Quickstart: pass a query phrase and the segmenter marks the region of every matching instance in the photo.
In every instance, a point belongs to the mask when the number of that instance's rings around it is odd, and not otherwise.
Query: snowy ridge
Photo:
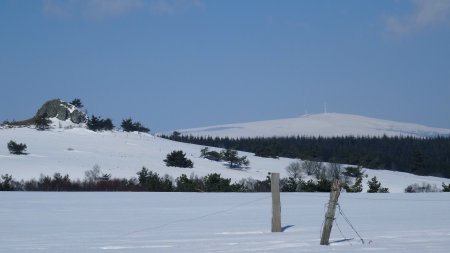
[[[261,137],[284,136],[321,136],[325,137],[342,136],[381,136],[385,135],[390,137],[395,136],[407,136],[422,137],[445,136],[450,135],[450,129],[437,128],[429,127],[417,124],[397,122],[355,115],[334,113],[323,113],[319,114],[305,115],[300,117],[294,118],[241,123],[221,125],[207,127],[177,130],[179,132],[184,135],[223,137],[237,138],[240,137]]]
[[[73,179],[84,178],[84,172],[93,168],[94,165],[99,165],[103,173],[110,173],[114,177],[136,177],[136,173],[144,166],[161,175],[168,174],[175,178],[182,174],[204,176],[211,173],[220,173],[223,177],[230,178],[234,181],[238,181],[244,178],[265,179],[269,172],[279,172],[282,177],[288,177],[285,169],[294,159],[281,158],[276,159],[257,157],[250,153],[239,152],[239,155],[246,155],[251,163],[248,169],[229,169],[224,163],[211,161],[200,157],[201,146],[171,141],[147,134],[133,132],[129,133],[117,131],[95,132],[82,128],[74,128],[70,129],[58,128],[47,131],[38,131],[32,128],[7,128],[0,130],[0,174],[10,174],[17,180],[34,178],[38,179],[41,174],[52,175],[57,172],[68,175]],[[440,187],[442,182],[450,183],[450,179],[434,177],[427,177],[398,172],[367,169],[366,173],[369,177],[364,179],[363,186],[367,187],[366,181],[376,175],[384,187],[388,187],[391,192],[402,192],[409,184],[427,182]],[[184,168],[166,167],[163,161],[168,153],[174,150],[183,150],[194,163],[194,169]],[[10,155],[6,144],[11,140],[27,144],[27,155]],[[211,150],[220,150],[211,147]]]

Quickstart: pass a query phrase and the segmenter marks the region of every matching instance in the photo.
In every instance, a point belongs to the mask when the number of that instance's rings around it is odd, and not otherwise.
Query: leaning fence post
[[[340,193],[341,188],[339,180],[334,180],[336,181],[333,181],[330,194],[330,198],[327,211],[325,215],[325,219],[322,231],[320,245],[329,245],[329,240],[333,223],[334,221],[336,207]]]

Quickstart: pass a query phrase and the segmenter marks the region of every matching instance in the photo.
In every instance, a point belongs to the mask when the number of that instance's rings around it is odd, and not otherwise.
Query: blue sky
[[[0,120],[19,120],[31,117],[43,102],[52,98],[67,100],[80,97],[90,114],[112,118],[117,126],[123,118],[132,117],[156,132],[220,124],[293,117],[305,114],[322,112],[325,102],[329,112],[347,113],[400,121],[412,122],[438,127],[450,128],[450,0],[400,1],[295,1],[236,0],[224,1],[188,0],[111,0],[25,1],[5,0],[0,2]]]

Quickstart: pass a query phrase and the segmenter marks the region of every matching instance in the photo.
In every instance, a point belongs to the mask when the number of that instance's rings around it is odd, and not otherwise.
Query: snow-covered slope
[[[356,115],[332,113],[323,113],[321,114],[305,115],[300,117],[284,119],[231,124],[180,130],[176,130],[184,135],[223,137],[261,137],[284,136],[347,136],[404,136],[427,137],[441,135],[450,135],[450,129],[434,128],[416,124],[398,122],[372,118]]]
[[[239,155],[247,155],[250,161],[250,167],[242,170],[230,169],[222,163],[208,160],[199,157],[202,146],[175,142],[146,134],[119,132],[95,132],[82,128],[75,128],[69,129],[59,128],[41,132],[31,128],[7,128],[0,130],[0,174],[11,174],[16,180],[24,179],[39,178],[41,174],[52,175],[56,172],[64,174],[69,174],[71,178],[84,178],[84,172],[91,169],[96,165],[100,166],[103,173],[111,173],[113,177],[136,177],[136,173],[144,166],[153,171],[157,172],[161,175],[168,174],[175,178],[184,173],[188,175],[194,173],[199,176],[204,176],[210,173],[219,173],[223,176],[238,181],[244,178],[264,179],[269,172],[280,172],[282,177],[287,176],[285,167],[295,160],[286,158],[274,159],[257,157],[250,153],[239,152]],[[440,186],[442,182],[450,183],[449,179],[433,177],[422,177],[400,172],[366,170],[369,177],[376,176],[381,181],[383,186],[390,188],[390,192],[403,192],[404,188],[413,183],[426,182]],[[168,153],[174,150],[183,150],[194,163],[194,169],[184,168],[166,167],[163,161]],[[6,144],[11,140],[26,144],[28,155],[10,155]]]

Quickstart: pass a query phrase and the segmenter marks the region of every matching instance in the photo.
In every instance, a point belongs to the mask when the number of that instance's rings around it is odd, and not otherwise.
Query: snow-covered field
[[[282,226],[291,226],[282,233],[270,233],[271,215],[271,199],[268,193],[245,194],[239,193],[70,193],[0,192],[0,252],[186,252],[384,252],[388,253],[447,252],[450,248],[450,217],[448,213],[450,206],[450,193],[412,194],[341,194],[339,201],[344,213],[365,241],[364,246],[342,216],[338,215],[332,231],[330,246],[319,246],[320,231],[324,217],[324,206],[330,195],[325,193],[287,193],[281,195],[282,207]],[[349,241],[336,242],[345,238],[356,238]]]
[[[333,113],[324,113],[320,114],[305,115],[295,118],[272,120],[253,122],[221,125],[190,129],[176,130],[185,135],[223,137],[249,137],[296,136],[320,136],[324,137],[341,136],[404,136],[427,137],[442,135],[450,135],[450,129],[436,128],[416,124],[399,122],[372,118],[357,115]]]
[[[234,181],[238,181],[244,178],[264,179],[269,172],[280,172],[282,177],[288,176],[284,168],[295,160],[286,158],[274,159],[257,157],[250,153],[240,152],[240,155],[247,155],[250,161],[249,169],[230,169],[224,163],[211,161],[200,157],[201,146],[170,141],[147,134],[119,132],[95,132],[82,128],[66,129],[58,128],[47,131],[39,131],[29,128],[14,128],[12,129],[0,129],[0,174],[11,174],[15,180],[39,178],[41,174],[50,176],[57,172],[68,175],[73,179],[78,178],[83,179],[85,171],[92,169],[94,165],[99,165],[103,173],[110,173],[114,177],[136,177],[136,173],[144,166],[161,175],[168,174],[175,178],[183,174],[189,175],[193,173],[199,176],[204,176],[211,173],[220,173],[223,177],[230,178]],[[418,176],[406,173],[381,170],[369,170],[365,170],[369,177],[364,179],[363,186],[368,187],[365,181],[376,175],[383,187],[388,187],[391,192],[403,192],[408,185],[415,183],[421,184],[423,182],[435,184],[439,189],[443,181],[449,185],[450,179]],[[184,168],[166,167],[163,161],[168,153],[174,150],[183,150],[194,163],[194,169]],[[6,144],[11,140],[26,144],[28,155],[10,155]]]

